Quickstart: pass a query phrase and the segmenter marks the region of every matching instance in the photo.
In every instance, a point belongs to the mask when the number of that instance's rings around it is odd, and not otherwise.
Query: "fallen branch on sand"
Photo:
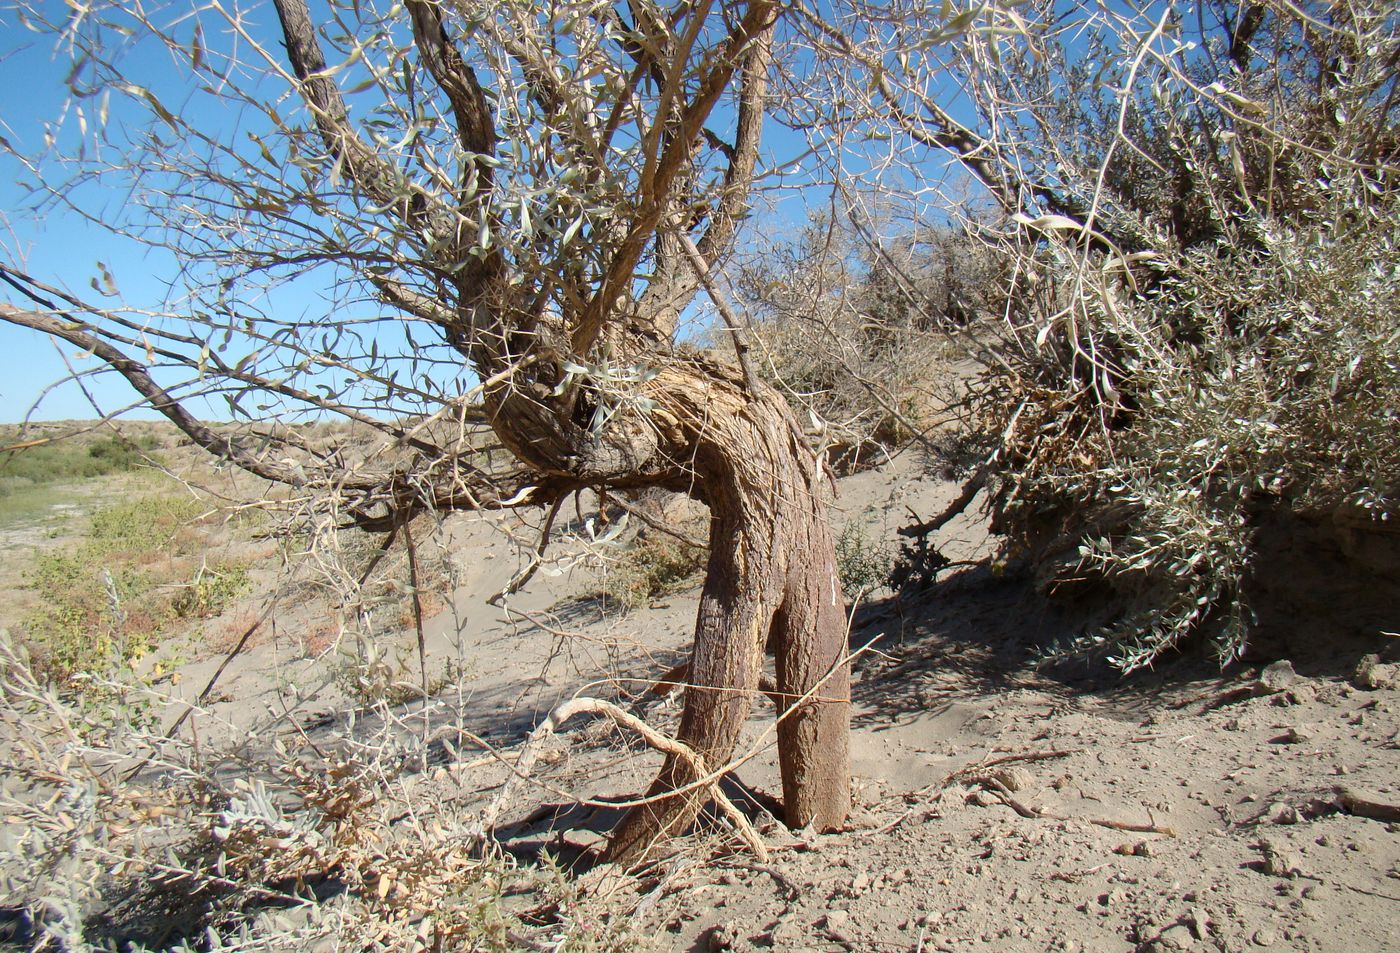
[[[710,774],[701,756],[683,743],[660,733],[640,719],[601,699],[581,697],[560,704],[533,730],[514,767],[514,773],[500,789],[482,817],[482,831],[488,833],[494,828],[501,811],[511,801],[528,778],[544,745],[565,723],[578,714],[591,713],[604,715],[620,727],[634,731],[648,744],[660,752],[678,757],[688,765],[698,777],[704,778]],[[768,863],[768,851],[760,836],[745,816],[721,790],[716,779],[710,786],[710,795],[760,862]]]
[[[978,775],[967,780],[996,794],[1008,806],[1021,816],[1026,818],[1071,821],[1079,820],[1092,825],[1127,832],[1159,834],[1170,837],[1177,837],[1174,829],[1151,823],[1146,824],[1120,821],[1110,819],[1076,818],[1051,813],[1028,805],[1016,798],[1010,789],[998,778],[987,775]]]
[[[980,775],[990,768],[1016,762],[1034,762],[1059,758],[1082,752],[1082,748],[1065,749],[1034,751],[1015,753],[969,765],[949,775],[943,783],[944,787],[965,776]]]

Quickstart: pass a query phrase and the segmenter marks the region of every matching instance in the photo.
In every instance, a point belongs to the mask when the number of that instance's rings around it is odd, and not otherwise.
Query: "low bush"
[[[858,524],[853,523],[846,526],[835,541],[835,550],[838,573],[846,601],[851,603],[889,585],[893,562],[893,558],[888,548],[872,539],[866,529]]]
[[[131,439],[108,436],[84,443],[73,440],[56,442],[0,454],[0,496],[37,485],[80,480],[134,470],[145,464],[145,458],[155,450],[158,443],[154,438]]]
[[[704,569],[708,558],[708,548],[693,546],[659,531],[644,530],[639,532],[632,545],[616,557],[608,560],[602,573],[601,584],[595,595],[626,611],[642,608],[655,599],[676,591],[693,582]],[[705,527],[705,522],[697,520],[687,527],[688,535],[695,535],[694,531]]]
[[[1005,245],[1025,279],[1007,309],[1013,319],[985,410],[1003,444],[993,460],[995,524],[1056,590],[1106,583],[1123,611],[1117,622],[1071,645],[1131,672],[1195,635],[1207,636],[1223,664],[1239,657],[1253,628],[1272,529],[1300,524],[1325,527],[1350,514],[1359,530],[1383,534],[1400,515],[1400,309],[1400,137],[1394,119],[1400,27],[1393,4],[1351,0],[1333,4],[1261,6],[1199,39],[1203,57],[1181,57],[1195,25],[1164,19],[1161,38],[1091,25],[1071,48],[1060,31],[1026,34],[1017,56],[991,75],[1007,141],[1038,144],[998,158],[1045,187],[1043,207],[1015,216],[1017,242]],[[1099,65],[1094,93],[1044,97],[1045,77],[1083,75],[1080,55]],[[1332,568],[1321,554],[1287,584],[1295,592],[1321,581]],[[1395,566],[1356,564],[1355,571],[1394,575]]]
[[[210,737],[198,743],[162,736],[154,725],[113,708],[114,729],[96,737],[89,729],[90,712],[77,699],[49,691],[0,630],[0,760],[7,766],[0,801],[7,822],[0,843],[0,901],[32,950],[384,949],[609,951],[640,948],[627,936],[625,918],[604,922],[581,907],[581,887],[546,858],[538,864],[521,863],[497,848],[455,783],[448,798],[402,767],[398,752],[370,743],[318,746],[304,739],[235,738],[226,749]],[[112,764],[146,769],[113,784]],[[246,762],[249,748],[266,753],[249,771],[226,769]],[[72,745],[74,736],[91,739],[86,747]]]

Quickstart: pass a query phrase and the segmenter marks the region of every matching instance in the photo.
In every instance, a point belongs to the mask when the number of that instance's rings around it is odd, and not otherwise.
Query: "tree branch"
[[[152,408],[163,415],[202,449],[254,475],[273,482],[300,488],[323,478],[351,501],[346,505],[356,524],[367,531],[385,531],[417,512],[433,510],[508,508],[537,505],[577,487],[563,478],[543,478],[525,471],[495,478],[454,458],[440,482],[434,483],[396,471],[380,478],[350,479],[340,470],[309,474],[302,465],[274,463],[252,453],[194,417],[167,389],[160,386],[151,376],[149,368],[91,332],[88,325],[67,311],[56,311],[56,316],[19,308],[0,301],[0,320],[57,337],[98,357],[130,383]],[[374,516],[369,512],[377,505],[388,507],[385,516]],[[271,382],[259,381],[257,385],[272,389]]]
[[[0,302],[0,319],[60,338],[99,357],[122,376],[149,402],[151,407],[165,416],[192,440],[208,452],[234,463],[250,473],[271,481],[297,486],[303,485],[307,480],[292,468],[271,464],[254,456],[197,420],[164,389],[151,378],[146,367],[83,329],[84,324],[66,313],[63,320],[33,311],[23,311],[5,302]]]
[[[335,81],[329,73],[304,0],[273,0],[281,23],[289,63],[299,81],[300,91],[327,148],[346,176],[355,183],[377,204],[393,209],[404,223],[416,229],[425,229],[455,247],[462,243],[457,238],[459,217],[438,198],[411,182],[398,167],[384,159],[361,139],[351,126],[344,100]]]
[[[672,188],[677,176],[693,157],[703,138],[700,134],[718,99],[743,61],[749,45],[771,34],[776,23],[777,5],[769,0],[753,0],[724,43],[710,58],[714,62],[700,81],[694,95],[683,109],[674,138],[656,161],[654,173],[643,172],[642,197],[632,217],[628,233],[612,256],[595,293],[580,316],[571,338],[573,351],[584,356],[596,341],[613,313],[617,301],[625,296],[634,278],[636,267],[647,244],[654,236],[673,200]]]
[[[675,248],[684,253],[676,257],[688,260],[698,253],[705,274],[730,245],[738,225],[749,210],[748,200],[756,170],[766,105],[768,71],[772,58],[772,29],[755,38],[748,51],[744,64],[737,112],[734,144],[717,143],[718,137],[702,126],[701,133],[711,146],[721,152],[727,160],[722,191],[709,216],[709,225],[697,241],[690,241],[687,223],[680,223],[680,236],[671,236],[671,244],[691,243],[691,248]],[[703,280],[693,268],[678,268],[675,263],[663,260],[666,232],[658,238],[658,267],[641,300],[639,311],[650,316],[660,332],[671,333],[682,309]]]

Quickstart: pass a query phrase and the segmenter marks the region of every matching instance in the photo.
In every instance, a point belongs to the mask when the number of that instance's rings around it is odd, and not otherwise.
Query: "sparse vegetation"
[[[150,461],[161,462],[164,457],[159,438],[150,433],[138,432],[128,435],[90,434],[0,453],[0,527],[53,522],[60,513],[86,503],[78,489],[85,481],[101,477],[121,478],[140,483],[143,471],[150,472]],[[0,425],[0,446],[23,445],[25,433],[16,427]]]
[[[895,250],[873,251],[849,222],[815,220],[791,240],[766,249],[740,271],[741,288],[755,318],[754,329],[764,373],[805,413],[815,441],[837,473],[847,473],[885,461],[887,454],[964,415],[954,408],[963,397],[964,378],[951,367],[977,347],[977,329],[998,311],[998,294],[1006,284],[988,250],[947,228],[899,237]]]
[[[846,526],[835,541],[837,567],[845,598],[850,602],[865,598],[872,593],[889,585],[893,562],[891,554],[886,547],[872,539],[869,532],[863,526],[853,522]]]
[[[80,480],[133,470],[146,464],[146,458],[158,448],[158,441],[148,436],[134,438],[103,436],[88,442],[66,440],[0,453],[0,499],[27,488],[54,483]]]
[[[645,530],[639,532],[631,544],[618,555],[608,557],[600,573],[602,583],[595,596],[626,611],[644,608],[652,601],[693,583],[705,566],[708,553],[707,548],[692,546],[659,531]],[[696,520],[684,528],[691,537],[702,536],[707,532],[704,520]]]
[[[206,509],[196,499],[166,493],[110,505],[94,511],[83,543],[36,554],[25,575],[26,585],[35,592],[35,606],[22,621],[19,634],[37,670],[52,684],[79,689],[121,668],[135,665],[156,647],[177,621],[202,619],[215,615],[248,589],[248,566],[235,560],[208,561],[201,549],[202,538],[191,538],[184,529]]]
[[[622,930],[578,910],[579,886],[550,863],[523,866],[488,848],[466,814],[447,797],[435,806],[430,827],[401,823],[404,810],[419,811],[397,769],[373,755],[325,754],[313,746],[277,750],[256,778],[207,771],[199,753],[188,745],[159,738],[144,721],[127,719],[104,743],[108,756],[138,762],[155,746],[181,770],[155,788],[141,781],[113,785],[65,748],[67,738],[85,733],[86,712],[49,692],[0,635],[0,749],[13,779],[26,785],[0,789],[0,807],[6,812],[6,837],[0,845],[0,896],[36,911],[29,938],[35,950],[85,950],[121,947],[192,950],[227,944],[249,949],[311,949],[318,940],[358,943],[373,935],[384,949],[438,948],[507,951],[520,949],[525,937],[559,951],[610,951],[634,948]],[[334,882],[339,899],[323,904],[309,902],[317,887]],[[111,895],[130,899],[126,904],[104,905]]]
[[[235,600],[249,591],[251,585],[247,565],[238,562],[222,561],[201,566],[196,573],[194,580],[179,589],[170,602],[172,612],[181,619],[206,619],[219,615]]]

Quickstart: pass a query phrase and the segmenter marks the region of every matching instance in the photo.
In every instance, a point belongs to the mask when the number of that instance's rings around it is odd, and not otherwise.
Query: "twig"
[[[429,699],[429,683],[426,665],[426,640],[415,543],[411,531],[411,517],[402,524],[406,548],[418,655],[420,666],[420,686],[423,703],[422,709],[425,741],[422,754],[426,760],[427,754],[426,737],[430,730]]]
[[[993,791],[1002,798],[1003,802],[1022,816],[1028,818],[1067,821],[1081,820],[1092,825],[1127,832],[1159,834],[1171,837],[1177,837],[1174,829],[1151,823],[1144,824],[1106,819],[1089,818],[1084,819],[1055,814],[1029,806],[1017,799],[1007,786],[996,778],[988,776],[979,776],[971,780]]]
[[[664,696],[669,694],[676,689],[694,687],[688,680],[691,662],[687,660],[670,669],[665,673],[645,691],[643,695]],[[785,696],[771,677],[763,673],[759,678],[758,691],[766,696],[781,710],[785,700]]]
[[[543,556],[549,544],[553,524],[565,497],[561,495],[554,499],[544,522],[532,559],[526,567],[511,578],[502,589],[487,600],[490,605],[499,606],[505,598],[515,593],[531,579],[542,563]]]
[[[995,778],[988,776],[980,776],[973,779],[982,786],[992,790],[1000,796],[1007,805],[1011,807],[1021,816],[1033,819],[1045,818],[1053,816],[1036,808],[1031,807],[1018,800],[1004,783]]]
[[[260,617],[246,629],[239,640],[214,672],[194,702],[190,703],[172,725],[158,739],[157,744],[172,738],[193,712],[207,701],[222,674],[235,657],[240,654],[255,633],[269,617],[277,604],[277,600],[273,598],[268,603]],[[129,782],[151,761],[159,747],[152,747],[149,753],[123,776],[122,781]]]
[[[649,527],[670,536],[688,546],[698,549],[708,549],[708,542],[697,539],[665,525],[647,514],[642,510],[629,504],[616,496],[612,496],[611,502]]]
[[[1174,829],[1157,825],[1153,823],[1142,824],[1104,819],[1087,819],[1087,823],[1110,829],[1128,832],[1160,834],[1171,837],[1177,837]],[[1065,821],[1071,818],[1057,818]]]
[[[680,243],[698,279],[719,312],[732,337],[736,353],[744,378],[746,388],[751,397],[759,393],[759,381],[753,368],[749,353],[751,347],[745,323],[729,306],[709,276],[709,266],[688,234],[682,229],[677,231]]]
[[[797,900],[804,892],[803,888],[775,865],[764,863],[753,863],[741,861],[732,861],[729,866],[765,874],[772,878],[779,887],[785,901]]]
[[[784,692],[783,698],[793,700],[751,743],[745,752],[732,758],[725,764],[679,787],[622,801],[578,797],[540,781],[532,782],[555,794],[570,798],[578,805],[611,809],[628,809],[646,806],[709,787],[755,758],[771,744],[769,740],[783,722],[802,710],[802,706],[814,700],[830,702],[849,702],[849,697],[836,698],[820,695],[821,691],[836,673],[866,653],[874,651],[873,641],[835,661],[825,674],[814,684],[799,696]],[[529,780],[528,773],[502,756],[499,760],[508,767],[520,781]],[[708,692],[747,692],[751,689],[707,687]],[[800,844],[776,847],[772,849],[806,849],[805,845]],[[480,742],[490,751],[490,746]]]
[[[857,836],[868,839],[883,835],[888,833],[908,820],[918,814],[922,814],[925,819],[941,816],[937,809],[933,807],[928,802],[908,809],[893,820],[876,828],[858,832]]]
[[[1034,762],[1064,757],[1073,754],[1080,753],[1083,749],[1074,749],[1033,751],[1007,755],[965,767],[949,775],[943,783],[944,788],[962,776],[983,772],[989,768],[1009,763],[1020,762]]]

